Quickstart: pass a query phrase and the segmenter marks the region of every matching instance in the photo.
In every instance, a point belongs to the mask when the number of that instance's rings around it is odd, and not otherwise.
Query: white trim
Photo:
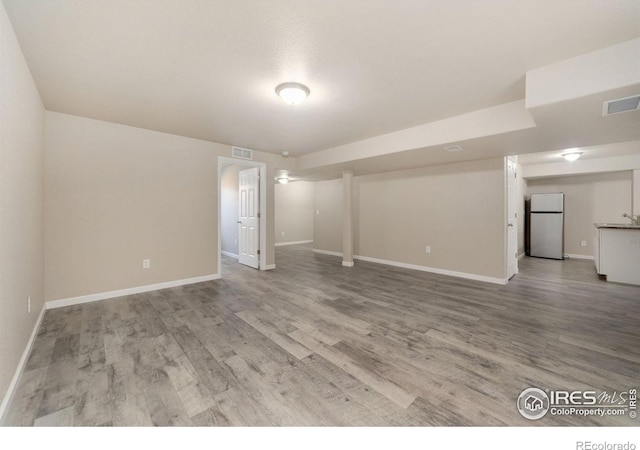
[[[51,309],[68,306],[86,303],[135,294],[197,283],[220,279],[220,274],[209,275],[173,281],[118,290],[75,297],[64,299],[49,301],[45,303],[46,309]]]
[[[221,253],[226,256],[236,259],[239,259],[239,257],[238,255],[227,251],[221,250]]]
[[[566,254],[570,259],[574,259],[591,260],[595,260],[594,256],[586,255],[570,254]]]
[[[354,266],[354,262],[352,261],[350,262],[346,261],[342,261],[342,266],[348,267],[352,267]]]
[[[275,245],[276,247],[283,246],[293,245],[304,244],[312,243],[315,241],[311,240],[303,240],[301,241],[293,241],[277,243]]]
[[[519,260],[523,259],[526,255],[526,253],[524,252],[520,253],[518,256],[518,260]]]
[[[315,253],[323,254],[328,255],[341,257],[344,255],[340,252],[328,251],[327,250],[313,249],[312,251]]]
[[[268,211],[267,206],[267,168],[266,163],[220,156],[218,156],[217,165],[217,174],[218,202],[217,214],[218,230],[218,252],[217,256],[218,264],[218,271],[220,271],[222,250],[221,241],[221,180],[223,168],[232,165],[248,167],[258,167],[260,177],[259,184],[260,220],[259,225],[260,241],[259,245],[260,253],[259,270],[270,270],[271,265],[266,265],[266,253],[267,236],[266,232]]]
[[[455,271],[405,263],[369,257],[364,256],[354,255],[353,259],[393,266],[415,270],[451,276],[503,285],[507,284],[508,280],[505,278],[499,278],[491,277],[469,273]],[[312,252],[334,256],[342,256],[343,253],[316,249]],[[346,265],[344,261],[342,265]]]
[[[491,277],[469,273],[455,271],[411,264],[362,256],[354,256],[354,259],[393,266],[398,267],[450,276],[486,282],[503,285],[507,284],[508,279]]]
[[[267,192],[267,168],[266,163],[259,163],[260,189],[259,195],[260,199],[259,212],[260,210],[260,241],[259,245],[260,249],[260,259],[259,266],[260,270],[268,270],[275,269],[275,264],[271,265],[267,265],[267,217],[268,213]],[[271,184],[273,188],[273,180]]]
[[[8,406],[13,399],[16,392],[16,388],[24,370],[33,345],[44,316],[46,308],[44,304],[33,329],[24,351],[19,362],[15,372],[0,406],[0,425],[4,425],[5,417]]]

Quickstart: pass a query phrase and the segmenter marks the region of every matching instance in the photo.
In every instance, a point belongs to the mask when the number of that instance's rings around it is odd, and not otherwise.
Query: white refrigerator
[[[547,194],[532,194],[530,206],[530,256],[562,260],[564,256],[564,193],[549,193]]]

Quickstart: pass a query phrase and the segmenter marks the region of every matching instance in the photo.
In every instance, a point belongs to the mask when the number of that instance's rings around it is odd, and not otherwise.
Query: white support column
[[[632,191],[632,215],[636,216],[640,216],[640,169],[633,170]]]
[[[342,266],[352,267],[354,265],[353,258],[353,235],[352,212],[352,192],[353,174],[350,170],[343,172],[343,259]]]

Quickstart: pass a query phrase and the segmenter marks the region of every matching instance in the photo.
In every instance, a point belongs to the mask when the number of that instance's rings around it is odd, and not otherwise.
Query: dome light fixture
[[[565,160],[570,161],[574,161],[578,159],[582,154],[584,152],[572,151],[574,152],[570,152],[562,154],[562,156]]]
[[[280,176],[282,177],[278,177],[277,180],[280,184],[287,184],[289,182],[289,178],[286,176]]]
[[[292,82],[287,82],[281,84],[277,86],[275,90],[278,95],[287,103],[291,105],[295,105],[299,104],[305,100],[310,93],[310,91],[308,87],[300,83]]]

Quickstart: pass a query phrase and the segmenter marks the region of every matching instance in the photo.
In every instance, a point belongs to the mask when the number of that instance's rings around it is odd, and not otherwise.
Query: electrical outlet
[[[142,262],[142,268],[145,269],[149,269],[150,267],[150,259],[144,259]]]
[[[426,246],[425,248],[425,252],[426,254],[430,254],[431,252],[431,246]]]
[[[31,298],[29,295],[27,298],[27,311],[29,315],[31,312]]]
[[[281,232],[281,236],[285,236],[285,232]]]
[[[316,215],[320,215],[320,211],[318,208],[316,211]]]
[[[580,244],[582,247],[586,247],[587,246],[587,242],[586,240],[582,240]]]

